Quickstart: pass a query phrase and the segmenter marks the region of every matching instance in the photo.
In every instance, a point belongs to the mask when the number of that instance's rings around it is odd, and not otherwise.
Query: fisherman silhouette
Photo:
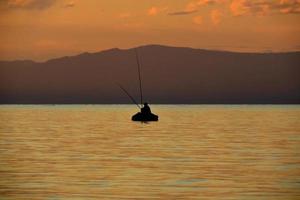
[[[141,109],[141,113],[147,115],[147,114],[151,114],[151,110],[148,104],[149,103],[144,103],[144,105]]]
[[[158,121],[158,116],[152,113],[151,114],[151,110],[147,102],[143,103],[143,107],[140,106],[142,106],[143,98],[142,87],[142,83],[140,69],[140,65],[138,57],[137,50],[135,50],[136,57],[138,69],[139,80],[140,98],[140,104],[136,102],[134,98],[127,92],[127,90],[120,85],[119,86],[127,95],[132,101],[140,110],[141,111],[132,116],[132,121],[148,122],[149,121]]]
[[[135,121],[147,122],[148,121],[158,121],[158,116],[152,113],[150,108],[148,104],[149,103],[144,103],[142,109],[141,107],[141,112],[138,113],[133,116],[132,115],[132,120]]]

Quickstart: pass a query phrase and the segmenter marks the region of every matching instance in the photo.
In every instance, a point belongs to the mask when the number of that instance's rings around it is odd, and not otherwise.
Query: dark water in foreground
[[[48,200],[107,199],[247,199],[300,199],[300,106],[157,106],[153,106],[152,110],[161,117],[159,122],[144,124],[130,121],[130,116],[136,112],[135,106],[125,105],[75,106],[0,106],[0,199],[44,199]]]

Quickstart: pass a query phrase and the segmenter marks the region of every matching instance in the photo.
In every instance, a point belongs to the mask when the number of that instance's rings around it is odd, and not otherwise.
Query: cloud
[[[231,11],[234,16],[239,16],[248,14],[257,15],[264,15],[269,14],[272,9],[272,8],[274,5],[274,0],[273,2],[265,0],[251,0],[253,1],[245,0],[233,0],[230,6]]]
[[[168,15],[187,15],[192,14],[198,11],[196,10],[192,11],[194,10],[190,11],[181,11],[168,13]]]
[[[198,15],[200,16],[196,16],[193,18],[193,22],[198,25],[201,25],[203,23],[203,19],[202,16]]]
[[[55,0],[6,0],[6,1],[8,8],[12,8],[29,9],[40,9],[40,10],[49,8],[50,7],[57,1]]]
[[[168,15],[187,15],[192,14],[197,12],[201,6],[212,5],[216,4],[223,3],[227,2],[229,0],[196,0],[198,1],[193,1],[188,3],[183,10],[174,12],[168,13]]]
[[[189,12],[193,12],[198,10],[198,6],[197,2],[191,2],[187,4],[184,10],[184,11]]]
[[[194,13],[198,11],[198,6],[196,2],[191,2],[187,4],[184,10],[173,12],[168,13],[168,15],[188,15]]]
[[[75,6],[75,3],[72,1],[68,2],[63,6],[66,8],[70,8]]]
[[[155,16],[162,12],[164,12],[168,10],[168,7],[156,7],[154,6],[150,8],[147,10],[147,15],[150,16]]]
[[[225,3],[229,0],[198,0],[197,4],[199,5],[197,6],[210,5],[222,3]]]
[[[232,13],[234,16],[238,16],[246,14],[248,11],[248,9],[246,5],[245,7],[246,0],[233,0],[231,4],[230,5],[230,9]]]
[[[283,14],[300,14],[300,0],[280,0],[280,4],[278,6],[279,12]]]
[[[300,0],[248,0],[233,0],[230,5],[230,9],[233,16],[254,15],[259,15],[278,14],[292,14],[292,13],[296,14],[300,13]]]
[[[224,3],[225,3],[229,0],[196,0],[198,1],[193,1],[187,4],[185,10],[189,11],[193,10],[197,10],[200,8],[198,7],[204,6],[217,4]]]
[[[214,25],[218,25],[221,21],[221,19],[223,15],[223,13],[219,10],[215,9],[217,10],[212,10],[211,13],[211,19]]]
[[[248,14],[257,15],[265,15],[270,13],[275,4],[274,0],[273,2],[265,0],[251,0],[253,1],[245,0],[233,0],[231,6],[230,6],[232,9],[233,15],[236,16]]]
[[[152,7],[148,9],[147,14],[150,16],[156,16],[158,14],[159,10],[157,7]]]

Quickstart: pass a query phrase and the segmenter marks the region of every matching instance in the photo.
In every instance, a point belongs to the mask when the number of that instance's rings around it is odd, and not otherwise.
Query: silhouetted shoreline
[[[145,100],[154,104],[300,104],[300,52],[272,53],[238,53],[222,51],[216,51],[156,45],[138,47],[143,69],[142,75],[144,82]],[[86,53],[75,56],[58,58],[41,63],[30,61],[0,61],[0,104],[111,104],[130,103],[127,97],[123,95],[115,84],[116,80],[126,87],[134,97],[138,97],[136,74],[135,68],[134,49],[123,50],[117,49],[113,49],[95,53]]]

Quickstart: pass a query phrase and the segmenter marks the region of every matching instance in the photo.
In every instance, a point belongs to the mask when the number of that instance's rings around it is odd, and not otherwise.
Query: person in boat
[[[151,110],[148,104],[149,103],[144,103],[144,105],[141,109],[141,113],[143,114],[147,114],[145,115],[150,114],[151,114]]]
[[[139,112],[132,116],[132,120],[135,121],[147,122],[150,121],[158,121],[158,116],[152,113],[150,108],[148,104],[149,103],[144,103],[143,107],[141,108],[141,112]]]

